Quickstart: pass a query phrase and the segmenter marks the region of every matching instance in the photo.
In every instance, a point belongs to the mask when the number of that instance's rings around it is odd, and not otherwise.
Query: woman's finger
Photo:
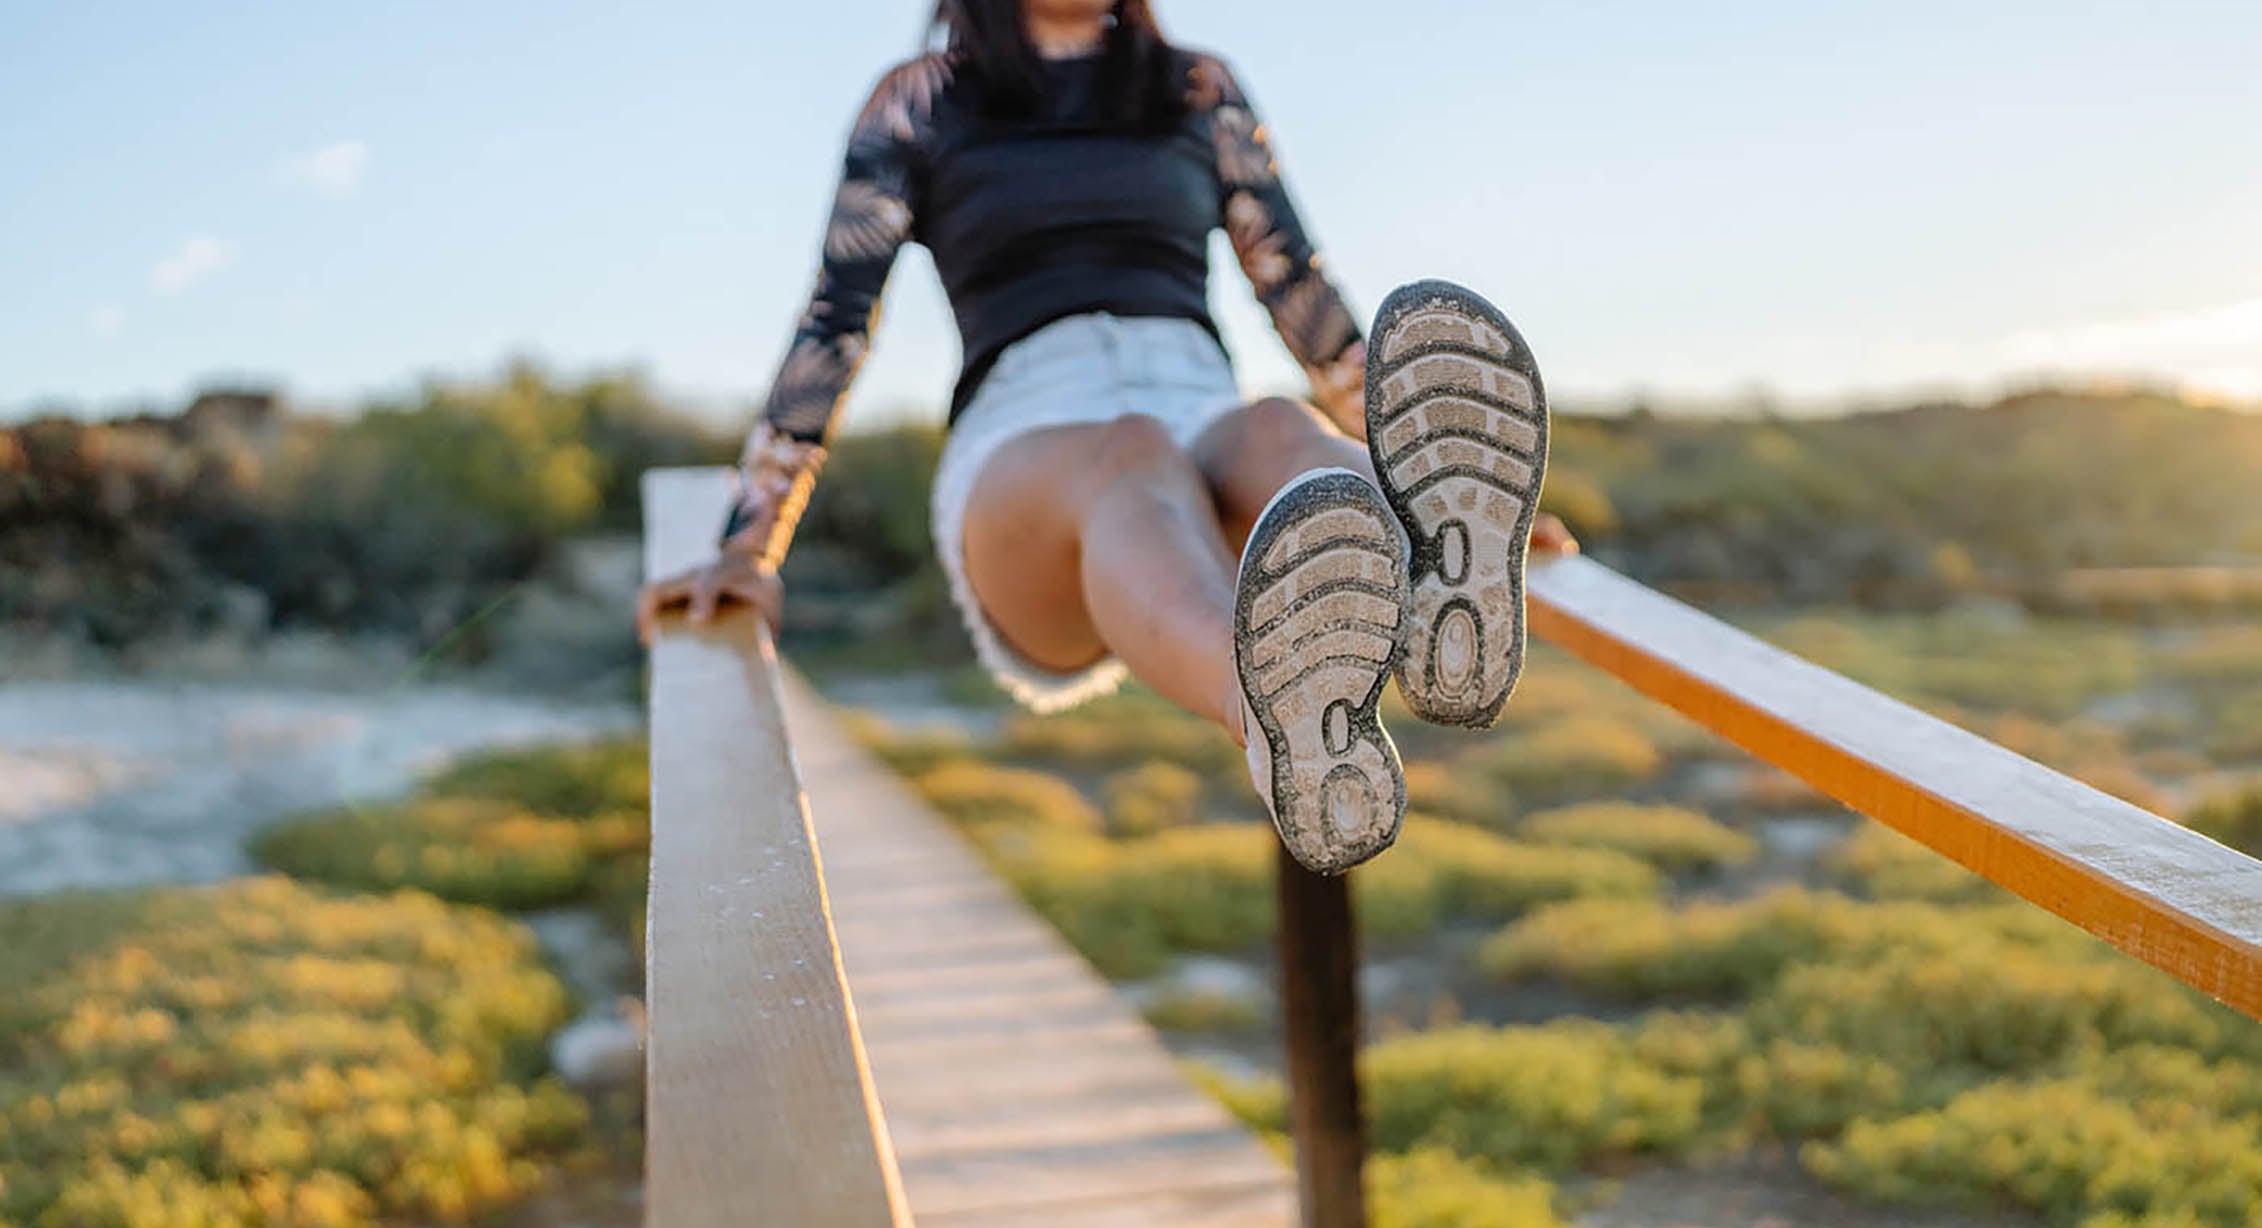
[[[706,568],[698,572],[691,581],[688,616],[690,621],[695,624],[706,623],[712,618],[717,608],[719,592],[718,578],[714,568]]]
[[[1537,552],[1560,554],[1576,553],[1579,548],[1577,542],[1560,519],[1550,514],[1543,513],[1535,518],[1531,536],[1532,546]]]
[[[636,609],[637,623],[640,640],[649,647],[656,630],[658,616],[667,608],[684,600],[683,583],[681,577],[669,577],[644,586],[639,590]]]

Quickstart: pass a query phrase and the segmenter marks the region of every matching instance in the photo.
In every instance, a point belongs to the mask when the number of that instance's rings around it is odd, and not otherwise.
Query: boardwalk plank
[[[789,676],[784,685],[788,724],[816,823],[843,964],[913,1214],[922,1225],[1090,1228],[1277,1228],[1296,1219],[1290,1177],[1282,1162],[1186,1080],[1137,1014],[1006,887],[944,821],[848,737],[804,681]]]

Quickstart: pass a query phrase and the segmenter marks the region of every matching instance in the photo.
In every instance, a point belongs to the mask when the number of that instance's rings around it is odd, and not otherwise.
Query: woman
[[[966,354],[932,495],[937,550],[979,654],[1006,689],[1035,711],[1054,711],[1111,688],[1126,670],[1246,746],[1253,779],[1289,849],[1312,870],[1339,873],[1389,846],[1403,818],[1404,778],[1376,707],[1393,667],[1411,710],[1429,720],[1482,728],[1494,720],[1521,667],[1522,573],[1546,456],[1547,417],[1540,375],[1515,329],[1477,295],[1439,282],[1404,287],[1386,300],[1368,342],[1325,273],[1280,179],[1266,131],[1222,60],[1169,45],[1145,0],[943,0],[936,15],[948,44],[885,75],[854,125],[814,292],[740,463],[740,493],[717,561],[652,585],[642,597],[640,620],[679,603],[702,622],[726,599],[749,602],[774,619],[781,594],[773,573],[815,479],[838,405],[865,352],[871,317],[898,248],[913,239],[929,247],[956,315]],[[1206,308],[1207,234],[1219,225],[1314,391],[1314,403],[1242,399]],[[1537,518],[1543,548],[1569,547],[1559,523]]]

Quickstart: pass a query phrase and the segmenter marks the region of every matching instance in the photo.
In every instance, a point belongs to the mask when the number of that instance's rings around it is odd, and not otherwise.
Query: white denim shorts
[[[1040,713],[1061,710],[1115,689],[1126,673],[1112,655],[1074,672],[1052,671],[1029,661],[1007,644],[981,608],[965,572],[963,537],[966,510],[986,462],[1004,444],[1030,431],[1066,425],[1107,422],[1133,412],[1160,420],[1181,445],[1190,445],[1209,425],[1244,402],[1230,363],[1211,334],[1196,322],[1167,318],[1123,318],[1099,312],[1054,321],[1003,350],[950,431],[931,488],[931,519],[937,550],[955,602],[983,664],[1006,691],[1027,708]]]

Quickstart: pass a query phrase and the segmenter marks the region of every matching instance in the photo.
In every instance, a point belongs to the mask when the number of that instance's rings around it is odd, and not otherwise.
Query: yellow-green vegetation
[[[858,743],[900,774],[916,776],[954,760],[972,757],[979,749],[972,739],[953,731],[926,729],[903,731],[878,715],[844,709],[836,714],[844,730]]]
[[[1105,827],[1101,816],[1077,789],[1060,778],[1038,771],[989,765],[967,759],[945,763],[920,776],[915,785],[932,805],[959,824],[977,832],[990,828],[1041,828],[1067,832],[1098,833]]]
[[[1804,615],[1763,629],[1774,642],[1827,668],[1916,703],[1943,702],[1980,709],[2019,712],[2035,718],[2060,719],[2075,715],[2092,698],[2133,689],[2143,680],[2145,660],[2140,642],[2124,629],[2104,622],[1949,615],[1916,618],[1835,611]]]
[[[1367,1066],[1380,1137],[1553,1172],[1610,1167],[1622,1153],[1690,1156],[1763,1139],[1810,1140],[1801,1155],[1816,1174],[1860,1194],[1890,1201],[1960,1203],[1982,1211],[2007,1202],[2059,1224],[2096,1228],[2125,1223],[2248,1225],[2262,1210],[2262,1085],[2262,1028],[2033,909],[2013,903],[1955,907],[1913,901],[1871,903],[1788,890],[1753,902],[1685,905],[1568,903],[1534,912],[1486,945],[1481,958],[1498,977],[1553,976],[1588,991],[1641,1002],[1703,997],[1737,1004],[1714,1015],[1663,1010],[1618,1028],[1585,1022],[1436,1034],[1376,1045]],[[1526,1129],[1535,1120],[1554,1126],[1544,1137]],[[1543,1063],[1550,1080],[1522,1073]]]
[[[1505,826],[1512,814],[1510,791],[1488,773],[1471,768],[1455,768],[1439,762],[1414,760],[1404,765],[1409,810],[1470,824],[1495,827]]]
[[[1632,723],[1609,716],[1581,715],[1509,733],[1462,754],[1455,764],[1485,771],[1519,795],[1554,796],[1575,792],[1607,792],[1638,784],[1657,774],[1664,764],[1664,755],[1650,737]]]
[[[1016,715],[1006,722],[998,750],[1007,759],[1092,768],[1127,768],[1151,760],[1166,760],[1202,774],[1246,779],[1243,752],[1215,726],[1168,706],[1166,702],[1142,692],[1103,699],[1073,712],[1049,716]]]
[[[1551,1183],[1525,1175],[1504,1176],[1443,1149],[1425,1148],[1408,1152],[1378,1154],[1369,1161],[1365,1175],[1372,1228],[1558,1228],[1563,1223],[1554,1212],[1554,1191]]]
[[[1824,864],[1836,878],[1870,898],[1948,901],[2000,898],[2000,889],[1930,849],[1876,822],[1861,824],[1848,839],[1825,855]]]
[[[1120,977],[1148,975],[1161,969],[1174,952],[1239,952],[1262,942],[1273,932],[1277,839],[1268,827],[1250,822],[1167,827],[1151,835],[1109,839],[1097,812],[1068,781],[1032,769],[999,767],[962,759],[933,769],[914,782],[926,797],[971,834],[1003,875],[1101,971]],[[1633,897],[1656,891],[1657,872],[1639,860],[1612,851],[1522,844],[1473,827],[1417,816],[1409,819],[1397,849],[1353,876],[1366,932],[1384,941],[1416,938],[1450,918],[1504,919],[1540,903],[1592,896]]]
[[[262,864],[300,878],[364,889],[418,888],[455,902],[518,910],[587,900],[627,927],[641,914],[649,837],[647,753],[642,739],[619,740],[492,752],[466,757],[426,781],[418,796],[396,804],[356,807],[310,816],[272,827],[253,839],[249,850]]]
[[[1370,1221],[1377,1228],[1559,1228],[1554,1186],[1531,1173],[1478,1161],[1440,1147],[1418,1146],[1405,1151],[1381,1150],[1370,1156],[1365,1174]],[[1284,1089],[1278,1079],[1237,1079],[1201,1062],[1184,1065],[1187,1076],[1286,1158],[1291,1158],[1286,1132]]]
[[[2184,820],[2191,828],[2220,842],[2255,856],[2262,856],[2262,783],[2254,783],[2211,797],[2193,809]]]
[[[642,814],[628,813],[593,819],[549,818],[508,802],[441,797],[384,806],[359,807],[302,819],[264,831],[252,841],[251,851],[262,864],[303,879],[376,890],[412,886],[453,901],[511,910],[550,906],[590,896],[599,868],[610,858],[641,856],[649,842],[648,824]]]
[[[1142,1009],[1142,1014],[1151,1025],[1164,1030],[1224,1032],[1250,1030],[1264,1021],[1263,1003],[1248,995],[1208,988],[1173,988],[1149,1001]]]
[[[1748,864],[1760,851],[1756,839],[1686,807],[1593,801],[1532,814],[1514,829],[1518,837],[1540,844],[1609,849],[1632,855],[1672,873]]]
[[[1742,902],[1571,902],[1539,909],[1493,936],[1480,950],[1480,962],[1490,976],[1505,981],[1539,974],[1559,978],[1585,991],[1623,1000],[1696,996],[1747,996],[1768,986],[1794,965],[1842,960],[1866,966],[1893,950],[1929,954],[1981,949],[2020,949],[2048,958],[2093,959],[2097,945],[2073,927],[2026,905],[2009,902],[1986,908],[1953,909],[1917,902],[1869,903],[1791,888]]]
[[[1201,778],[1190,770],[1162,760],[1156,760],[1112,775],[1103,787],[1109,831],[1120,836],[1149,835],[1166,828],[1190,825],[1199,819],[1204,786]]]
[[[0,1220],[33,1228],[298,1226],[308,1228],[461,1220],[523,1194],[539,1180],[539,1162],[578,1146],[587,1118],[583,1104],[552,1081],[536,1078],[544,1035],[565,1018],[566,991],[540,964],[531,935],[509,922],[416,893],[341,898],[274,878],[211,888],[47,899],[0,905],[0,1162]]]
[[[594,743],[553,745],[477,753],[458,760],[423,783],[422,792],[429,797],[482,798],[509,802],[533,812],[563,817],[586,817],[645,811],[650,797],[649,752],[642,738],[622,738]]]

